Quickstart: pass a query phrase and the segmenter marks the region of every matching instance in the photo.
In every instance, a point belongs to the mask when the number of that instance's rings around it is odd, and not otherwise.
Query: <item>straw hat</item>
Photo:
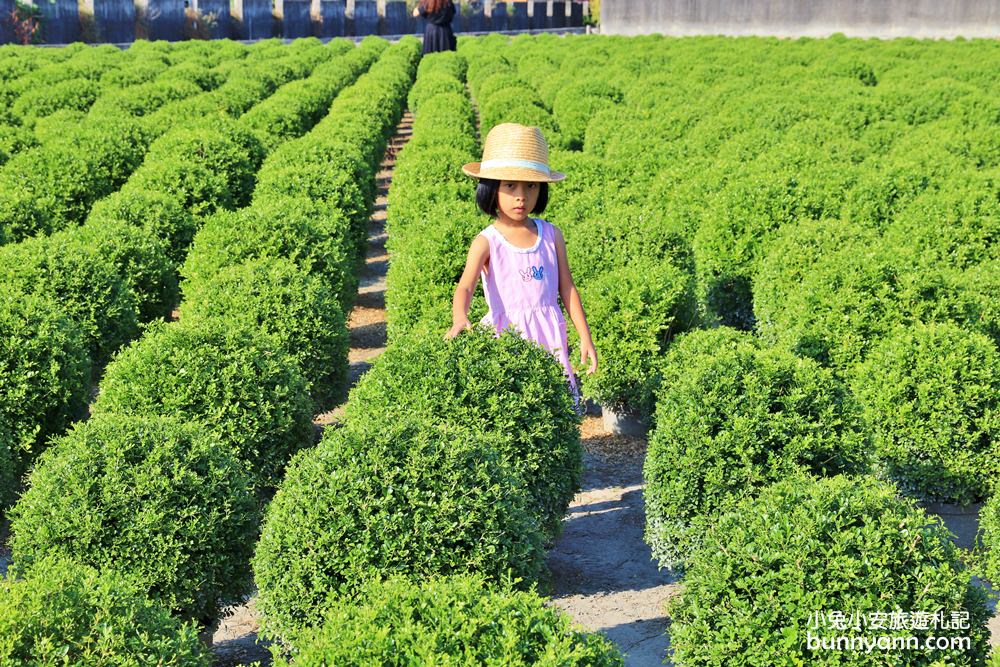
[[[550,170],[548,164],[548,148],[539,128],[512,123],[502,123],[495,126],[489,131],[484,144],[482,161],[464,164],[461,170],[470,177],[514,181],[555,182],[565,179],[565,173]]]

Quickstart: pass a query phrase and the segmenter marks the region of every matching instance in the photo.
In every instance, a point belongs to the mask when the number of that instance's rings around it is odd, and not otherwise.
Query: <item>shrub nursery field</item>
[[[199,635],[216,625],[222,608],[256,594],[261,630],[277,665],[622,665],[620,648],[549,605],[546,560],[584,473],[580,427],[557,360],[517,334],[470,330],[448,341],[453,294],[472,239],[490,222],[475,205],[475,185],[459,168],[480,159],[482,136],[501,121],[539,126],[549,143],[549,164],[568,178],[551,186],[546,218],[561,229],[600,361],[598,373],[580,376],[585,397],[650,428],[644,465],[645,539],[654,560],[683,586],[666,607],[673,665],[921,665],[929,667],[1000,664],[990,650],[991,600],[982,583],[1000,577],[1000,42],[893,40],[495,35],[459,38],[458,51],[421,56],[420,40],[361,40],[136,42],[133,46],[0,47],[0,500],[12,565],[0,585],[0,664],[208,665],[213,655]],[[387,349],[353,387],[348,383],[348,320],[356,300],[381,159],[406,108],[413,112],[413,135],[396,159],[388,206]],[[929,502],[981,507],[979,544],[959,548]],[[320,430],[313,417],[339,405],[344,417]],[[470,321],[486,313],[481,291],[472,300]],[[570,360],[580,355],[570,324]]]

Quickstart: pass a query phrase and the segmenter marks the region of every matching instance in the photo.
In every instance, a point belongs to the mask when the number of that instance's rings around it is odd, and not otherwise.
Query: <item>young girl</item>
[[[485,141],[482,162],[465,164],[462,172],[478,179],[477,203],[481,210],[495,220],[473,240],[453,301],[453,325],[444,338],[451,338],[472,326],[468,319],[469,305],[476,286],[477,277],[481,276],[489,311],[480,322],[500,332],[511,325],[523,336],[550,350],[564,366],[577,413],[583,412],[579,391],[569,360],[565,319],[557,301],[557,294],[567,308],[581,340],[581,365],[589,358],[588,375],[597,369],[597,358],[580,298],[569,269],[565,244],[561,231],[544,219],[529,217],[529,213],[543,213],[548,201],[548,183],[562,180],[566,174],[549,170],[547,145],[539,128],[504,122],[490,130]]]

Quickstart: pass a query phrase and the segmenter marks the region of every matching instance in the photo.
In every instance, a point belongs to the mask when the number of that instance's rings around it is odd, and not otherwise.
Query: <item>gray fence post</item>
[[[318,37],[334,37],[346,35],[346,0],[314,0],[313,6],[319,26]]]
[[[405,34],[409,32],[409,25],[407,7],[405,0],[386,0],[384,7],[384,15],[381,22],[381,28],[378,34],[387,35],[394,35]]]
[[[547,28],[548,24],[547,7],[548,3],[544,1],[535,0],[530,2],[532,14],[529,21],[530,29],[539,30]]]
[[[69,43],[80,40],[80,26],[78,5],[76,0],[56,0],[52,3],[48,0],[36,0],[32,3],[38,8],[41,14],[41,32],[42,42],[50,44]],[[3,18],[8,19],[10,15],[9,11]],[[11,1],[11,10],[15,3]]]
[[[376,0],[355,0],[352,21],[351,34],[355,36],[364,36],[378,33],[378,23],[379,19]]]
[[[281,33],[284,38],[290,39],[311,36],[310,5],[310,0],[275,0],[274,12],[281,25]]]
[[[178,41],[183,39],[185,15],[184,0],[135,0],[137,19],[141,28],[145,30],[145,38],[152,40],[159,40]],[[228,37],[229,33],[224,33],[222,37]],[[228,2],[226,6],[228,16]]]
[[[135,38],[135,6],[133,0],[83,0],[83,6],[93,14],[93,18],[97,33],[98,41],[103,42],[119,43],[132,42]]]
[[[274,20],[272,13],[271,0],[233,0],[233,14],[236,19],[237,25],[236,33],[240,39],[265,39],[273,36]]]
[[[228,38],[231,33],[230,20],[230,5],[229,0],[194,0],[194,7],[202,16],[206,16],[212,13],[215,17],[215,24],[211,31],[211,39]]]
[[[491,12],[489,29],[493,31],[509,30],[509,17],[506,2],[495,2],[492,7]]]

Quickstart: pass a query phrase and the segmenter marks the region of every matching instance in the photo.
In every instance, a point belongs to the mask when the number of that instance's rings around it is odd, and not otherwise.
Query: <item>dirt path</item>
[[[602,417],[587,415],[581,433],[585,452],[585,472],[580,491],[573,500],[563,523],[563,533],[549,553],[548,560],[553,579],[552,604],[569,613],[577,623],[590,630],[600,631],[615,643],[626,656],[626,665],[635,667],[662,665],[668,644],[663,603],[678,590],[678,585],[656,568],[648,546],[643,542],[644,510],[642,491],[642,465],[646,444],[645,439],[611,435],[604,428]]]
[[[364,372],[371,366],[372,360],[384,351],[386,342],[385,281],[388,265],[385,243],[387,237],[385,227],[389,188],[397,154],[409,139],[412,132],[412,115],[407,110],[387,148],[377,179],[378,193],[368,229],[369,244],[366,254],[366,262],[359,276],[358,296],[348,321],[350,343],[349,358],[349,384],[353,387]],[[212,637],[216,666],[244,665],[256,660],[262,665],[271,665],[271,655],[263,645],[257,643],[258,627],[254,596],[246,604],[230,608]],[[317,416],[314,422],[321,428],[335,420],[344,411],[342,406]]]

